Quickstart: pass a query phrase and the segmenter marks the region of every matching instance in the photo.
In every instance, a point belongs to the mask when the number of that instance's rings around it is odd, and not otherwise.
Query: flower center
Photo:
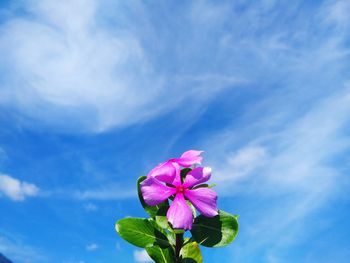
[[[185,189],[183,186],[177,186],[176,189],[178,193],[184,193]]]

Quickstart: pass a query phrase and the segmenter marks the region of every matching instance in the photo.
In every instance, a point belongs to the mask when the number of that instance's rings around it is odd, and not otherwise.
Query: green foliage
[[[200,184],[196,186],[193,187],[193,189],[196,189],[205,187],[209,187],[209,185],[204,183],[205,184]]]
[[[191,239],[186,238],[185,241],[184,245],[181,249],[180,251],[181,263],[202,263],[203,261],[201,252],[199,247],[197,243]]]
[[[194,222],[191,231],[192,237],[183,239],[184,229],[173,229],[171,225],[168,221],[166,215],[170,205],[168,200],[156,206],[148,206],[145,202],[139,185],[148,177],[142,176],[138,178],[137,184],[138,196],[141,204],[144,209],[149,215],[150,219],[140,218],[127,218],[119,220],[115,225],[115,229],[122,238],[134,245],[145,249],[151,258],[158,263],[202,263],[203,261],[199,245],[210,247],[220,247],[228,245],[235,239],[238,232],[238,224],[237,217],[220,210],[217,216],[210,218],[200,215],[196,217],[196,210],[189,200],[185,200],[191,208],[194,218]],[[182,181],[184,181],[186,176],[191,169],[185,167],[181,172]],[[200,184],[193,188],[208,187],[212,187],[207,184]],[[173,196],[168,198],[172,200]]]
[[[116,223],[115,228],[119,235],[124,239],[130,243],[136,246],[144,248],[153,246],[154,245],[158,245],[161,247],[166,247],[170,246],[169,242],[166,236],[160,231],[156,228],[154,226],[150,220],[139,218],[125,218],[120,220]]]
[[[145,180],[148,177],[144,176],[142,176],[138,178],[137,183],[138,196],[141,204],[145,211],[153,218],[155,217],[160,207],[164,206],[169,207],[169,203],[167,200],[155,206],[150,206],[146,204],[143,198],[142,193],[140,187],[141,182]]]
[[[220,210],[218,215],[211,218],[205,217],[202,215],[198,216],[195,220],[191,231],[193,238],[201,245],[208,247],[220,247],[225,246],[231,243],[235,238],[238,232],[238,225],[237,216],[234,216],[226,212]]]
[[[146,250],[149,255],[155,262],[160,263],[175,263],[175,257],[174,252],[172,247],[164,248],[159,247],[161,246],[155,245],[151,247],[147,247]]]
[[[191,209],[193,217],[194,219],[197,215],[197,213],[195,208],[190,201],[186,200],[186,202]]]
[[[184,182],[186,175],[193,169],[189,168],[184,168],[181,170],[181,174],[180,172],[182,182]]]
[[[160,206],[155,216],[156,223],[161,227],[161,228],[166,229],[170,228],[166,215],[169,208],[169,206]]]

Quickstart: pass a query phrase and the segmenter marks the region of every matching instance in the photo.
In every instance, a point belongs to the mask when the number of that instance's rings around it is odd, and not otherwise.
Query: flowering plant
[[[217,208],[217,195],[206,182],[211,178],[211,167],[195,167],[202,163],[202,151],[190,150],[182,154],[180,158],[173,158],[157,166],[150,171],[147,176],[141,176],[137,182],[138,196],[143,207],[150,217],[149,219],[141,218],[125,218],[118,221],[115,227],[120,236],[130,243],[141,248],[145,248],[150,257],[156,262],[163,263],[172,263],[185,262],[198,263],[203,262],[199,246],[214,247],[226,246],[234,240],[238,232],[238,225],[237,216],[232,215]],[[190,231],[191,237],[184,237],[186,231]],[[201,213],[197,217],[197,211]]]

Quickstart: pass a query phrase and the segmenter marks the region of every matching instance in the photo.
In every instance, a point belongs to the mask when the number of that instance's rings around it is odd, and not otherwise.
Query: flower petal
[[[173,165],[176,169],[176,174],[174,179],[173,182],[170,183],[174,186],[178,186],[182,185],[181,176],[180,166],[176,163],[173,163]]]
[[[192,165],[197,164],[201,164],[203,157],[200,156],[200,154],[204,151],[190,150],[183,153],[180,158],[175,159],[176,162],[180,165],[184,167],[189,167]]]
[[[147,176],[148,177],[152,177],[156,178],[160,181],[167,183],[171,183],[173,182],[179,169],[178,165],[173,163],[173,162],[168,161],[163,163],[162,163],[157,166],[150,171]]]
[[[145,203],[151,206],[157,205],[158,204],[164,201],[172,195],[176,193],[176,189],[171,187],[166,186],[159,181],[155,178],[150,177],[141,182],[140,186],[143,198],[144,198]]]
[[[217,196],[215,192],[212,189],[208,188],[197,188],[199,189],[190,190],[186,190],[184,194],[185,194],[186,198],[190,201],[199,212],[205,216],[210,217],[216,216],[218,214],[217,203]]]
[[[169,209],[168,208],[167,217],[168,221],[172,224],[173,228],[177,229],[181,229],[190,230],[192,227],[193,217],[191,209],[187,203],[186,202],[182,193],[177,193]]]
[[[201,183],[205,182],[209,180],[211,176],[211,168],[209,167],[197,167],[189,172],[186,176],[183,186],[186,188],[188,188]]]

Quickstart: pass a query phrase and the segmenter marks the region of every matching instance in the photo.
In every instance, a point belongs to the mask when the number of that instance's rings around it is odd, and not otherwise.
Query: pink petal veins
[[[186,188],[188,188],[205,182],[209,180],[211,176],[211,168],[209,167],[198,167],[194,169],[187,174],[183,185]]]
[[[179,165],[177,163],[173,163],[173,165],[176,169],[176,174],[174,179],[171,184],[176,187],[179,186],[183,185],[182,184],[181,177],[181,173]]]
[[[158,165],[154,168],[148,173],[147,177],[153,177],[159,180],[160,181],[167,183],[172,183],[174,180],[176,176],[179,169],[177,164],[175,164],[169,161],[168,161]]]
[[[204,151],[190,150],[183,153],[180,158],[174,159],[179,165],[185,167],[189,167],[192,165],[197,164],[201,164],[203,157],[200,156],[200,154]]]
[[[186,190],[185,193],[186,198],[190,201],[199,212],[205,216],[210,217],[216,216],[218,214],[217,203],[217,196],[215,192],[212,189],[208,188],[197,188],[199,189],[190,190]]]
[[[172,224],[173,228],[177,229],[181,229],[190,230],[192,227],[193,217],[191,209],[186,202],[182,193],[177,193],[167,213],[167,217],[168,221]]]
[[[153,206],[158,204],[164,201],[170,197],[172,195],[176,193],[176,189],[171,187],[166,186],[160,182],[155,178],[150,177],[141,182],[140,186],[143,198],[146,204]]]

